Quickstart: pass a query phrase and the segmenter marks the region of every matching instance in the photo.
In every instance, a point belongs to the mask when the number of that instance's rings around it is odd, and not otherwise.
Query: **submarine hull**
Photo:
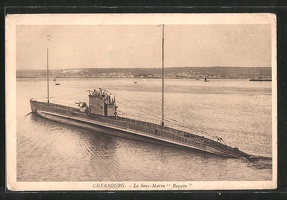
[[[162,144],[170,146],[175,146],[213,154],[225,157],[234,158],[242,158],[247,159],[252,158],[252,156],[235,148],[230,147],[221,143],[203,137],[177,130],[150,123],[118,117],[108,117],[96,115],[92,115],[86,112],[81,112],[79,108],[76,108],[52,103],[40,102],[34,100],[30,100],[31,109],[33,113],[37,115],[55,122],[78,127],[110,135],[148,142],[158,144]]]

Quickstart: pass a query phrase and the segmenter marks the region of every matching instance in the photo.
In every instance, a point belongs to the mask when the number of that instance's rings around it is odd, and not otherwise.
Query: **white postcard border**
[[[277,186],[277,62],[276,15],[267,13],[246,13],[244,14],[20,14],[10,15],[6,16],[6,33],[5,37],[6,51],[6,66],[5,70],[6,76],[6,168],[6,185],[9,190],[14,191],[20,191],[75,190],[111,191],[134,190],[242,190],[265,189],[275,189]],[[16,95],[16,26],[23,25],[94,25],[96,24],[114,25],[117,24],[205,24],[270,24],[272,36],[272,132],[272,181],[200,181],[168,182],[17,182],[16,169]]]

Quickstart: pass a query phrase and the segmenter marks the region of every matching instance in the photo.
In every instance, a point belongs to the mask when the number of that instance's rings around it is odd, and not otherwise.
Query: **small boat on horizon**
[[[56,78],[56,76],[53,80],[55,83],[55,85],[60,85],[59,81],[58,83]]]
[[[257,81],[261,82],[268,81],[272,81],[272,78],[267,78],[264,76],[263,76],[262,72],[262,68],[260,71],[260,75],[259,76],[255,76],[255,77],[249,80],[250,81]]]

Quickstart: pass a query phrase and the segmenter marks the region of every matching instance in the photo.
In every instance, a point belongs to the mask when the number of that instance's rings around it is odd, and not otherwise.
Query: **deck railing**
[[[38,103],[43,104],[50,107],[55,108],[63,109],[69,111],[77,112],[81,110],[74,105],[72,104],[67,104],[65,105],[53,103],[42,102],[38,102]]]
[[[97,119],[102,122],[107,124],[111,124],[120,128],[130,129],[133,130],[141,132],[142,134],[151,135],[158,138],[171,140],[175,142],[181,143],[190,146],[197,147],[201,149],[205,149],[205,145],[209,145],[221,147],[225,148],[226,149],[233,150],[235,149],[219,142],[209,139],[206,138],[202,136],[195,135],[185,131],[179,130],[165,126],[158,125],[156,124],[128,118],[118,117],[98,117]]]
[[[150,135],[157,138],[165,139],[183,144],[190,146],[196,147],[201,149],[205,149],[204,143],[209,140],[207,140],[203,137],[190,134],[190,133],[179,130],[164,126],[159,125],[152,123],[137,120],[129,119],[131,118],[115,117],[98,117],[97,120],[101,122],[106,124],[115,126],[119,128],[129,129],[131,130],[138,131],[145,135]]]
[[[111,116],[112,117],[103,117],[98,115],[94,115],[98,121],[108,125],[112,125],[116,127],[121,128],[128,129],[141,132],[143,134],[152,136],[158,138],[170,140],[176,142],[190,146],[196,147],[201,149],[205,149],[205,145],[207,144],[215,146],[215,145],[223,147],[227,149],[234,150],[233,148],[219,142],[200,136],[192,134],[187,132],[156,124],[138,120],[128,118]],[[39,103],[52,107],[74,112],[79,112],[80,110],[79,108],[63,105],[43,102],[39,102]]]

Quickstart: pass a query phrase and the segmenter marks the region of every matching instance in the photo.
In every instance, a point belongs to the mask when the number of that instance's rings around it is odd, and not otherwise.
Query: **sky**
[[[16,69],[45,69],[47,62],[47,47],[49,50],[49,69],[96,68],[160,68],[162,61],[162,26],[152,25],[44,25],[17,25],[16,32]],[[271,67],[271,26],[268,24],[199,24],[177,25],[165,24],[164,33],[165,37],[164,53],[165,67],[202,67],[219,66],[242,67]]]

